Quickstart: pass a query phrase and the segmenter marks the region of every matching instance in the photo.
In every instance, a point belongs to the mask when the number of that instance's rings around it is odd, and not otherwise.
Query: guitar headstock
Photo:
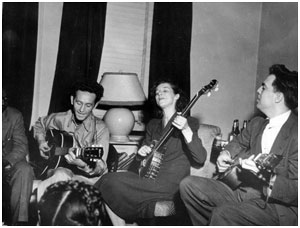
[[[216,79],[212,79],[214,80],[211,80],[209,84],[205,85],[199,92],[200,95],[205,94],[207,94],[209,96],[211,95],[211,91],[214,90],[214,91],[218,91],[218,81]]]
[[[82,152],[81,157],[84,159],[92,161],[97,159],[101,159],[103,155],[103,147],[85,147]]]

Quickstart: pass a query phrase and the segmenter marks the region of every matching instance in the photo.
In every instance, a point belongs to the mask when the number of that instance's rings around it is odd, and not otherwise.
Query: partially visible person
[[[65,132],[73,137],[75,145],[71,148],[68,149],[68,153],[64,155],[65,161],[61,167],[54,168],[48,171],[47,179],[38,184],[37,191],[37,199],[38,201],[47,187],[52,184],[59,181],[74,180],[78,180],[83,181],[88,184],[93,185],[103,174],[107,172],[107,166],[106,161],[108,153],[109,139],[109,132],[107,127],[104,122],[93,114],[93,110],[98,104],[103,94],[104,90],[102,86],[96,82],[86,81],[79,81],[74,84],[70,98],[71,99],[72,109],[65,112],[53,113],[44,117],[40,117],[33,127],[34,131],[34,136],[39,145],[40,154],[44,159],[49,159],[49,152],[51,148],[46,140],[46,132],[51,129],[59,130]],[[82,159],[75,156],[75,148],[79,148],[92,147],[92,146],[103,147],[104,152],[102,158],[97,160],[94,165],[87,162]]]
[[[10,199],[10,212],[11,218],[7,219],[12,223],[6,225],[20,225],[28,223],[28,210],[34,176],[33,168],[27,163],[26,158],[28,154],[28,142],[24,126],[23,117],[20,111],[12,107],[8,106],[8,97],[5,88],[2,91],[2,172],[3,170],[2,177],[2,196],[8,196]],[[4,201],[8,200],[3,197]]]
[[[151,145],[155,139],[158,141],[169,127],[174,126],[174,131],[159,152],[165,151],[163,157],[155,167],[155,171],[159,170],[155,179],[140,177],[137,173],[130,171],[126,172],[108,173],[101,178],[95,185],[99,188],[104,200],[107,205],[107,209],[113,225],[124,225],[128,222],[134,222],[142,218],[154,218],[157,209],[155,206],[157,201],[174,200],[179,190],[179,184],[182,179],[190,174],[191,161],[199,165],[204,164],[206,157],[206,151],[198,134],[199,123],[195,118],[191,117],[184,118],[179,112],[183,110],[187,104],[187,100],[182,90],[175,84],[172,81],[163,79],[155,84],[151,91],[151,97],[157,108],[159,115],[148,123],[146,129],[146,136],[142,145],[138,151],[137,160],[143,160],[151,151]],[[155,166],[151,163],[150,168]],[[152,177],[156,176],[151,174]]]
[[[252,119],[245,130],[231,141],[220,154],[217,160],[218,170],[221,174],[227,172],[233,163],[237,161],[242,170],[237,173],[240,183],[231,188],[223,182],[226,175],[219,180],[193,176],[185,178],[180,185],[180,193],[192,221],[193,225],[220,225],[224,226],[235,225],[261,226],[298,225],[298,219],[298,117],[294,114],[293,110],[298,107],[298,73],[287,69],[284,65],[277,64],[270,67],[269,74],[258,90],[257,108],[266,115],[267,119],[260,117],[256,117]],[[262,169],[261,163],[256,164],[259,155],[275,155],[282,158],[279,164],[270,170]],[[234,173],[228,173],[231,181]],[[226,183],[235,183],[228,180]]]
[[[103,225],[103,221],[105,220],[105,212],[101,195],[99,191],[94,187],[83,182],[75,181],[63,181],[52,184],[46,190],[38,204],[39,225],[44,226],[94,226]]]

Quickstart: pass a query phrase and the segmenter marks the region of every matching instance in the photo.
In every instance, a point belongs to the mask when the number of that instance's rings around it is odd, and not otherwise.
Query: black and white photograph
[[[1,2],[2,16],[2,221],[2,226],[298,226],[298,1],[251,2],[148,2],[144,1],[128,2],[60,2],[9,2]]]

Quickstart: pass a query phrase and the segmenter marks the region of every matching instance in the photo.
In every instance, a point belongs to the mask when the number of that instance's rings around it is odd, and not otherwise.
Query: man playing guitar
[[[67,112],[54,113],[44,117],[40,117],[33,127],[34,129],[34,136],[39,145],[40,154],[44,159],[49,159],[49,152],[51,148],[45,138],[48,130],[53,129],[62,131],[73,136],[75,145],[69,149],[68,153],[64,157],[65,160],[68,167],[59,167],[48,172],[48,178],[39,184],[37,190],[37,199],[39,200],[46,188],[50,185],[59,181],[78,180],[93,185],[107,170],[106,160],[108,155],[109,135],[108,129],[102,120],[93,115],[92,111],[97,105],[103,95],[103,87],[96,82],[83,81],[75,83],[73,87],[73,91],[71,97],[72,110],[68,110]],[[79,148],[95,146],[103,147],[104,152],[102,158],[96,161],[93,167],[89,166],[86,162],[75,156],[75,147]],[[73,170],[80,171],[85,175],[76,175]]]
[[[193,225],[249,225],[297,225],[298,189],[298,118],[293,112],[298,106],[298,73],[289,71],[284,65],[277,64],[270,68],[269,75],[258,90],[257,108],[265,114],[268,118],[256,117],[252,119],[245,130],[231,141],[220,154],[217,160],[218,171],[222,174],[230,168],[236,160],[241,168],[239,176],[241,182],[233,188],[222,182],[222,178],[213,179],[191,176],[184,179],[180,184],[180,193],[192,221]],[[270,175],[261,175],[259,159],[260,154],[272,154],[282,158],[278,165],[271,171]]]

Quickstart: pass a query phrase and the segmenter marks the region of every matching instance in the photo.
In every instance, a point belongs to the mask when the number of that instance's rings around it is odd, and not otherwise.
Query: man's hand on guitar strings
[[[44,142],[40,142],[39,145],[40,156],[44,158],[45,159],[49,159],[50,155],[49,154],[51,148],[48,146],[48,142],[46,141],[42,141]]]
[[[257,167],[254,159],[255,155],[251,155],[249,158],[245,159],[243,159],[239,158],[239,163],[243,169],[245,169],[251,172],[256,175],[258,174],[259,170]]]
[[[260,170],[257,166],[255,160],[256,162],[256,158],[253,157],[256,155],[251,155],[249,158],[245,159],[239,159],[239,162],[242,168],[249,171],[253,174],[259,179],[267,183],[270,179],[272,173],[264,170]]]

